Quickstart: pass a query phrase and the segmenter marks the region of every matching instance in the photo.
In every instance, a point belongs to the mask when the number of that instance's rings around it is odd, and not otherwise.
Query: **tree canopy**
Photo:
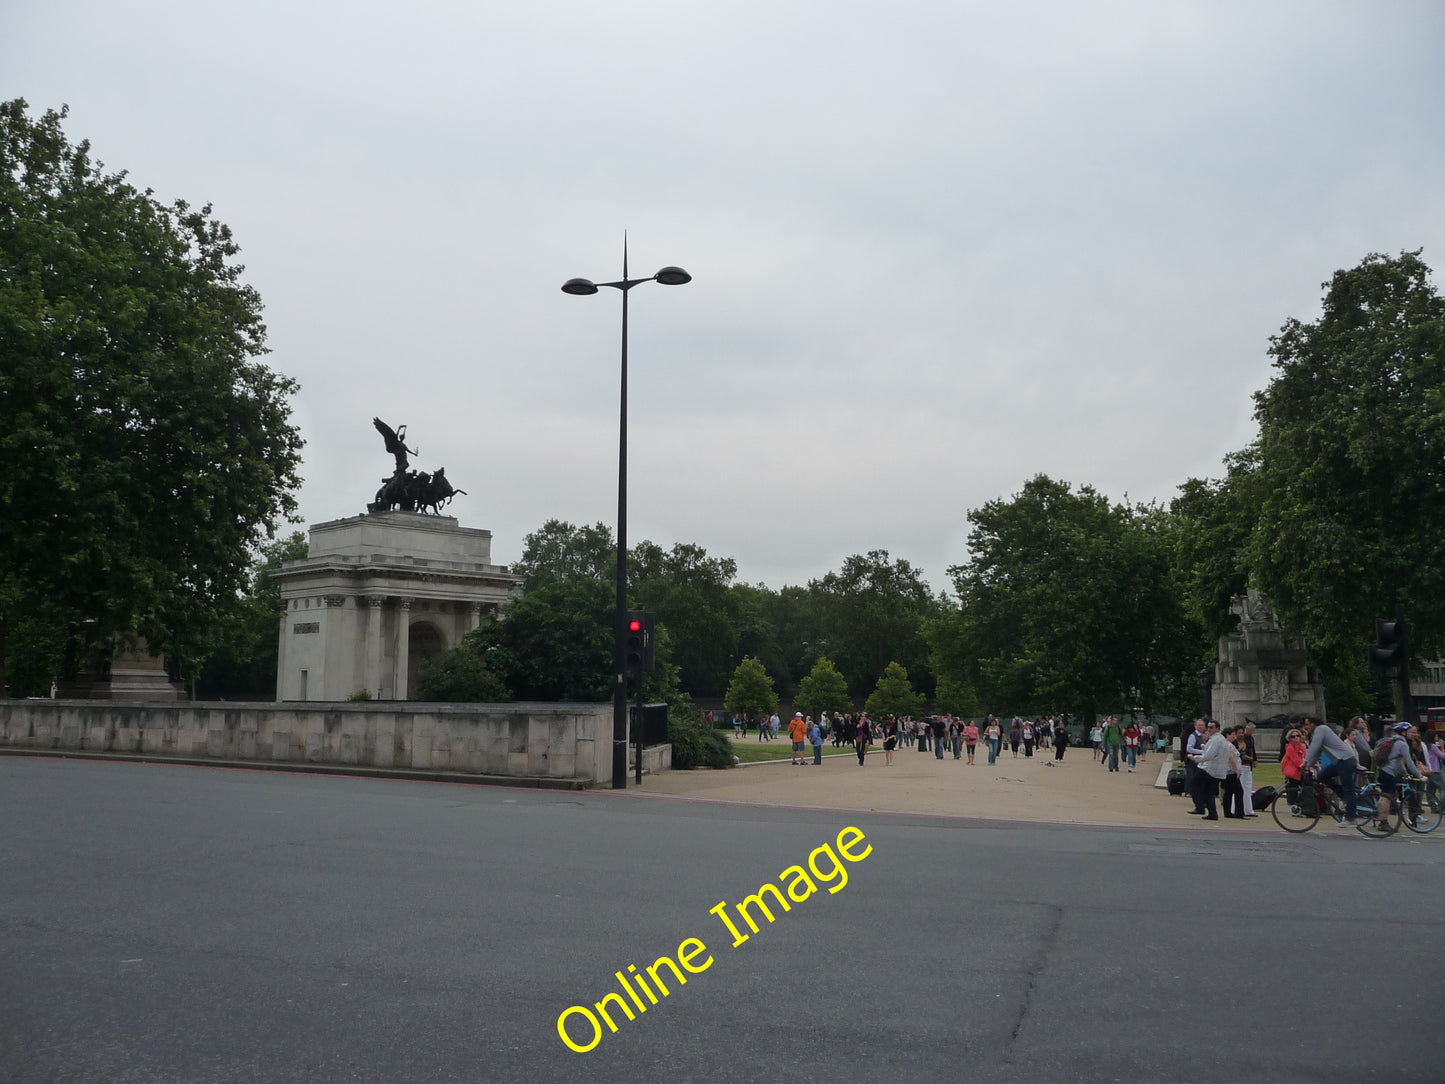
[[[32,118],[23,99],[0,104],[0,453],[0,659],[6,626],[29,615],[92,620],[98,630],[134,630],[157,646],[198,656],[217,620],[245,590],[252,552],[292,513],[302,439],[290,420],[289,398],[296,385],[255,360],[265,353],[260,297],[243,281],[232,232],[205,207],[162,203],[92,159],[88,143],[70,144],[62,129],[63,109]]]
[[[1376,618],[1388,615],[1397,602],[1407,607],[1412,651],[1417,657],[1445,650],[1445,301],[1430,283],[1430,272],[1416,251],[1393,257],[1371,254],[1353,269],[1338,271],[1324,286],[1323,315],[1311,324],[1289,319],[1271,342],[1276,375],[1255,398],[1260,434],[1250,451],[1257,476],[1257,516],[1248,543],[1248,566],[1289,630],[1306,637],[1313,648],[1344,648],[1358,656]]]
[[[306,557],[308,550],[308,539],[304,532],[294,531],[289,535],[264,545],[254,559],[247,586],[235,611],[217,626],[215,636],[218,646],[200,666],[195,685],[196,695],[202,699],[238,699],[271,700],[276,693],[278,649],[277,625],[282,609],[279,587],[273,577],[284,561]]]
[[[824,712],[844,712],[852,710],[853,702],[844,677],[827,657],[820,657],[814,665],[811,671],[801,682],[795,700],[798,709],[816,718]]]
[[[1197,631],[1188,626],[1173,573],[1172,540],[1165,515],[1155,508],[1114,504],[1087,485],[1078,489],[1039,474],[1011,500],[994,500],[970,513],[969,562],[949,569],[958,594],[958,608],[930,624],[929,632],[943,675],[976,691],[988,706],[1033,711],[1065,710],[1091,719],[1099,711],[1127,706],[1156,711],[1184,694],[1196,669]]]
[[[936,600],[917,569],[904,559],[892,560],[885,549],[845,558],[841,568],[809,583],[819,614],[824,650],[848,677],[854,694],[863,695],[875,684],[891,660],[899,660],[916,675],[925,691],[933,690],[928,648],[923,635],[923,622],[935,612]]]
[[[758,660],[748,657],[740,662],[734,672],[725,696],[725,706],[727,710],[741,713],[749,719],[757,715],[767,715],[776,710],[779,701],[771,678]]]
[[[914,691],[905,667],[894,661],[890,661],[879,678],[873,691],[867,699],[865,709],[870,716],[878,717],[892,715],[903,718],[922,714],[926,700],[925,696]]]

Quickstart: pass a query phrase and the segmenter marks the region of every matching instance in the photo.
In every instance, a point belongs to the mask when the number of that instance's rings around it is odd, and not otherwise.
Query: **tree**
[[[845,679],[827,656],[818,658],[811,671],[801,682],[795,701],[797,708],[812,716],[818,716],[825,712],[844,712],[852,710],[853,702]]]
[[[792,672],[788,665],[786,653],[782,646],[779,613],[784,605],[778,593],[762,584],[734,584],[729,587],[729,607],[734,616],[737,643],[736,650],[740,656],[757,658],[771,674],[775,674],[785,690],[792,687]]]
[[[477,643],[467,644],[465,640],[461,647],[442,653],[432,660],[419,676],[416,689],[411,693],[411,699],[422,701],[465,702],[502,702],[512,699],[503,680],[488,667],[486,645],[490,638],[484,633]]]
[[[6,657],[6,628],[37,613],[93,622],[97,631],[132,630],[170,653],[200,658],[218,620],[245,588],[252,552],[292,512],[302,438],[290,422],[289,398],[296,385],[255,360],[265,352],[260,297],[242,282],[231,232],[204,207],[161,203],[92,159],[88,142],[71,145],[62,130],[63,110],[30,119],[23,99],[0,104],[0,417],[0,662]]]
[[[615,584],[616,566],[616,544],[610,529],[601,523],[579,527],[564,521],[553,519],[525,537],[522,556],[511,567],[511,571],[522,576],[526,590],[559,580],[589,579]]]
[[[936,610],[936,599],[918,571],[905,560],[890,560],[888,551],[878,550],[845,559],[841,569],[809,583],[809,590],[815,597],[827,652],[848,676],[852,690],[860,695],[874,684],[892,659],[902,660],[927,691],[934,684],[922,625]]]
[[[972,716],[978,714],[978,697],[972,686],[965,680],[952,676],[945,675],[938,678],[935,696],[935,707],[938,712],[964,717]]]
[[[738,637],[730,587],[737,570],[733,559],[709,557],[701,546],[679,543],[665,551],[658,544],[644,540],[629,552],[630,592],[639,609],[654,611],[673,639],[673,660],[678,668],[681,687],[694,696],[716,696],[725,689],[732,659],[736,657]]]
[[[276,692],[278,659],[278,619],[282,609],[279,586],[272,577],[284,561],[304,558],[308,551],[307,537],[302,531],[294,531],[288,536],[262,546],[253,563],[248,584],[235,611],[219,624],[215,636],[217,647],[199,664],[195,694],[202,699],[272,699]]]
[[[1187,479],[1168,508],[1174,520],[1175,562],[1187,611],[1203,631],[1202,658],[1213,654],[1217,638],[1233,630],[1234,620],[1230,612],[1231,599],[1245,593],[1249,585],[1248,554],[1250,535],[1258,516],[1257,479],[1253,458],[1246,452],[1229,457],[1227,478],[1220,480]]]
[[[754,715],[770,715],[778,707],[778,698],[771,678],[758,660],[746,657],[736,668],[728,687],[724,701],[726,710],[741,713],[750,721]]]
[[[926,699],[922,694],[914,691],[906,669],[895,661],[889,661],[866,702],[865,709],[870,716],[894,715],[900,718],[922,714]]]
[[[1445,301],[1430,283],[1430,270],[1415,251],[1394,258],[1372,253],[1353,269],[1338,271],[1324,287],[1323,315],[1311,324],[1290,319],[1270,342],[1276,375],[1255,397],[1260,433],[1250,452],[1257,465],[1259,508],[1250,536],[1248,562],[1254,581],[1268,596],[1287,632],[1305,637],[1313,651],[1359,657],[1372,632],[1374,618],[1387,616],[1398,602],[1406,606],[1413,657],[1433,657],[1445,648],[1445,391]]]
[[[1150,711],[1174,704],[1190,687],[1197,669],[1198,633],[1186,620],[1175,575],[1170,518],[1158,508],[1112,504],[1088,485],[1078,490],[1042,475],[1032,478],[1012,500],[994,500],[970,513],[969,563],[948,569],[957,590],[958,606],[927,626],[941,675],[974,688],[993,711],[1069,711],[1091,720],[1100,710],[1134,708]]]
[[[601,702],[611,698],[615,643],[613,627],[615,600],[611,584],[594,579],[561,579],[541,585],[508,604],[500,622],[480,626],[493,631],[471,640],[474,650],[491,651],[486,667],[496,672],[518,700]]]

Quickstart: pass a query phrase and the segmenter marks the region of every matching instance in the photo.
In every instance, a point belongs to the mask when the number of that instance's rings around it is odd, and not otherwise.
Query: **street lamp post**
[[[632,279],[628,277],[627,247],[624,240],[623,278],[619,281],[599,283],[580,278],[569,279],[561,288],[566,293],[576,295],[596,294],[601,286],[615,288],[622,292],[622,317],[617,531],[616,600],[614,619],[614,716],[612,770],[612,786],[616,789],[625,789],[627,781],[627,668],[626,664],[627,566],[626,519],[627,503],[628,316],[628,294],[635,285],[653,281],[666,285],[680,285],[691,281],[691,276],[680,267],[667,266],[647,278]]]

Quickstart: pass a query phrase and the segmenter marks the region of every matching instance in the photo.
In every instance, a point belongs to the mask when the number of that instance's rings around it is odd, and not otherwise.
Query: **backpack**
[[[1404,740],[1392,735],[1380,740],[1373,748],[1371,754],[1377,771],[1382,771],[1388,766],[1393,748],[1396,742]]]

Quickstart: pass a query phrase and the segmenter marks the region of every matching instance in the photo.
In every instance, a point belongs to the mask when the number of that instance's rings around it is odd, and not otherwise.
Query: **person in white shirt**
[[[1209,721],[1206,728],[1208,739],[1196,760],[1198,796],[1203,801],[1206,811],[1202,819],[1216,822],[1219,818],[1216,803],[1220,785],[1231,770],[1238,771],[1239,767],[1238,751],[1232,743],[1222,735],[1219,722]]]

